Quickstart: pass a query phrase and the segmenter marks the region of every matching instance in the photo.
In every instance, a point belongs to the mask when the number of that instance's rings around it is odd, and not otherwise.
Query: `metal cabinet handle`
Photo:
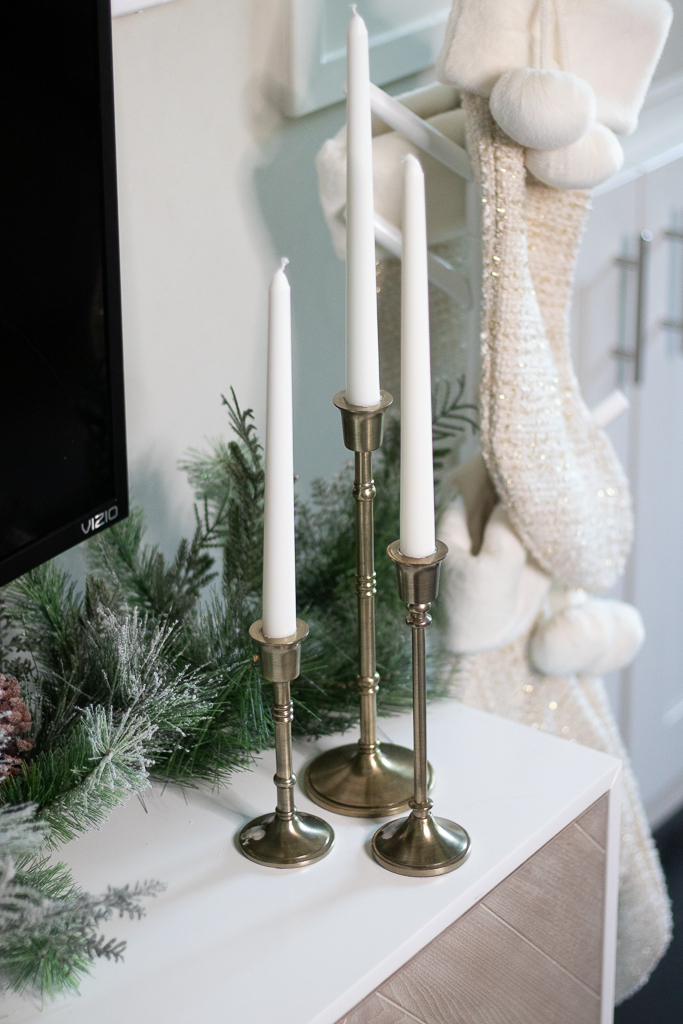
[[[673,329],[679,331],[683,334],[683,318],[680,320],[665,319],[661,321],[661,325],[666,328]],[[683,230],[670,229],[664,232],[664,237],[671,240],[683,242]]]
[[[649,231],[642,231],[639,238],[637,277],[637,301],[634,369],[634,382],[637,386],[641,383],[643,374],[643,361],[646,331],[646,315],[647,283],[652,235]]]
[[[637,274],[636,315],[634,346],[633,350],[619,349],[613,350],[613,355],[617,358],[633,360],[634,372],[634,384],[641,385],[643,377],[643,362],[646,331],[646,308],[650,247],[652,240],[652,233],[644,229],[640,234],[638,241],[638,254],[636,258],[618,257],[615,261],[616,265],[629,269],[635,269]]]

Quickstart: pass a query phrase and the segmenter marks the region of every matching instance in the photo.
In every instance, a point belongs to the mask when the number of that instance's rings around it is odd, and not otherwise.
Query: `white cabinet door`
[[[626,361],[618,361],[613,354],[615,348],[631,348],[635,290],[627,272],[617,266],[615,259],[637,236],[640,181],[634,181],[595,199],[589,217],[579,256],[572,308],[572,341],[574,361],[584,399],[591,409],[619,386],[630,398],[632,370]],[[608,426],[607,431],[627,472],[631,472],[630,461],[631,411],[629,410]],[[623,732],[627,732],[628,694],[621,674],[616,673],[606,679],[609,696]],[[626,581],[622,579],[609,595],[626,600]]]
[[[673,267],[680,268],[680,243],[671,243],[664,233],[683,206],[683,161],[679,160],[647,175],[645,181],[643,223],[653,234],[648,290],[647,325],[643,383],[634,396],[632,413],[635,474],[636,543],[632,559],[633,600],[646,621],[647,641],[630,672],[629,746],[646,804],[653,815],[659,818],[683,799],[683,359],[680,336],[661,326],[671,315],[672,283],[683,289],[683,274],[670,275]]]
[[[679,160],[595,199],[579,261],[573,318],[573,335],[577,371],[586,401],[593,405],[618,385],[627,393],[632,408],[608,429],[630,478],[636,518],[635,543],[626,577],[614,594],[637,605],[647,629],[647,642],[633,665],[609,681],[609,689],[651,820],[659,821],[683,802],[683,355],[681,334],[662,327],[662,321],[680,316],[682,297],[674,292],[683,288],[682,244],[668,240],[665,233],[683,209],[683,160]],[[636,273],[614,263],[620,255],[636,256],[638,234],[644,229],[653,233],[646,296],[643,377],[640,387],[633,384],[633,361],[615,359],[614,348],[634,348]]]

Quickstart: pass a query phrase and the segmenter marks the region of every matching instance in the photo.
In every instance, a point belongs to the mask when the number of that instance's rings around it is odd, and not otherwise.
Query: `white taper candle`
[[[372,148],[368,33],[364,22],[353,6],[347,37],[347,194],[346,215],[347,249],[346,272],[346,398],[350,404],[365,407],[376,405],[380,400],[375,247]]]
[[[427,243],[424,177],[421,165],[412,154],[404,159],[403,245],[401,289],[401,456],[400,479],[400,550],[406,556],[419,558],[429,556],[436,550],[433,462]]]
[[[291,291],[284,269],[289,260],[283,259],[272,280],[269,296],[269,316],[265,461],[264,554],[263,567],[263,632],[267,637],[278,638],[290,636],[296,632],[296,588],[294,510],[292,372],[291,326]]]

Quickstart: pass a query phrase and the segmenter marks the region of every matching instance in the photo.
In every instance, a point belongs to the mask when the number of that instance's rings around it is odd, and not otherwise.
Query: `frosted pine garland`
[[[101,935],[100,926],[115,915],[140,918],[143,914],[143,899],[159,894],[164,888],[159,882],[147,882],[133,887],[109,888],[102,896],[93,896],[78,889],[64,865],[51,865],[39,855],[48,831],[47,823],[35,819],[35,806],[0,807],[0,973],[5,983],[17,991],[32,987],[49,996],[69,988],[76,989],[82,976],[88,973],[92,961],[101,958],[121,960],[126,943]]]
[[[0,982],[19,991],[29,985],[48,995],[76,986],[94,957],[119,958],[123,947],[100,936],[96,926],[116,912],[140,916],[142,899],[159,891],[159,883],[109,891],[99,898],[78,892],[64,867],[50,867],[38,854],[101,824],[113,809],[154,780],[188,785],[225,783],[273,742],[270,685],[262,681],[248,627],[260,614],[263,489],[263,455],[250,410],[241,410],[234,396],[226,404],[234,439],[214,441],[208,453],[192,452],[184,464],[198,499],[195,536],[181,542],[171,563],[146,539],[142,511],[87,543],[91,571],[81,596],[73,580],[53,563],[39,567],[0,592],[0,671],[17,677],[31,716],[30,749],[16,773],[0,782],[0,849],[2,897],[0,916]],[[298,609],[312,629],[304,649],[301,676],[293,688],[296,733],[317,738],[357,724],[355,552],[352,467],[349,463],[330,483],[317,482],[311,502],[297,504]],[[410,639],[392,566],[382,553],[398,534],[399,436],[397,419],[388,420],[383,451],[375,456],[377,581],[377,650],[380,714],[391,714],[411,706]],[[476,429],[459,388],[441,382],[435,397],[436,471],[466,429]],[[431,696],[444,692],[446,686],[437,678]],[[222,566],[214,566],[214,551],[222,555]]]

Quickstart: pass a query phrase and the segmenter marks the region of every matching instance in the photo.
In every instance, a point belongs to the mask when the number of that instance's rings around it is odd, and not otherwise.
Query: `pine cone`
[[[22,762],[20,758],[9,755],[5,750],[0,751],[0,785],[8,778],[18,776],[21,771]]]
[[[27,732],[31,726],[31,715],[20,694],[20,688],[17,679],[0,673],[0,784],[8,777],[20,775],[22,767],[22,756],[33,748],[33,740],[19,738],[19,734]]]

